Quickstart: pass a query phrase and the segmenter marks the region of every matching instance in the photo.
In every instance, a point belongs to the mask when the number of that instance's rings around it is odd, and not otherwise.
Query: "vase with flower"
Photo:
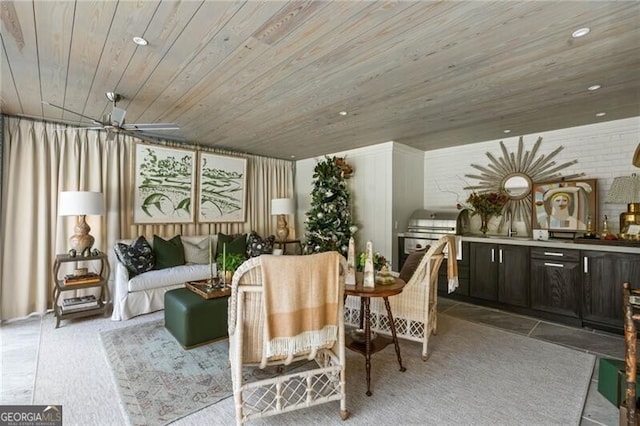
[[[485,236],[488,230],[488,222],[492,216],[501,214],[504,207],[509,198],[504,193],[492,192],[479,193],[473,192],[468,197],[467,202],[471,207],[472,215],[479,215],[481,220],[480,230]]]

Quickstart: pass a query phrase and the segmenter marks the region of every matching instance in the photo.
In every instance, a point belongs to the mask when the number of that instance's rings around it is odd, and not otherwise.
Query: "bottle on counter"
[[[601,237],[602,239],[606,239],[609,234],[608,224],[608,220],[607,215],[604,215],[604,218],[602,226]]]
[[[593,220],[591,215],[588,215],[586,224],[585,237],[586,238],[594,238],[595,236],[594,232],[593,231]]]

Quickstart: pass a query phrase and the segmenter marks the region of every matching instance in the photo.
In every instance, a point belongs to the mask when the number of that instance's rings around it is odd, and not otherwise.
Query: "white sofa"
[[[189,281],[205,279],[209,277],[211,273],[208,259],[209,235],[199,235],[197,236],[181,236],[185,249],[185,258],[186,264],[159,270],[151,270],[135,276],[131,278],[127,268],[113,255],[115,267],[113,270],[114,275],[113,288],[113,307],[112,320],[126,320],[135,316],[164,309],[164,295],[166,291],[184,286],[185,282]],[[216,248],[217,240],[217,235],[211,235],[212,245]],[[115,243],[131,244],[134,240],[119,240]],[[153,239],[148,239],[149,244],[153,247]],[[214,264],[214,274],[216,269]]]

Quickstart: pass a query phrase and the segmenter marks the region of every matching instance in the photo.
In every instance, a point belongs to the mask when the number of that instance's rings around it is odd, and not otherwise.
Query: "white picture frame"
[[[202,223],[245,222],[246,212],[247,158],[236,157],[200,152],[198,168],[198,206],[197,221]]]
[[[133,202],[133,220],[135,224],[156,223],[194,223],[195,177],[195,168],[196,152],[190,150],[170,148],[148,144],[137,143],[135,149],[135,168]]]

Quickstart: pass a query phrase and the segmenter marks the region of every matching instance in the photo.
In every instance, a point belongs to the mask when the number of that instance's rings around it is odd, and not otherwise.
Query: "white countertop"
[[[505,235],[489,235],[485,236],[479,235],[466,235],[461,237],[463,241],[474,242],[502,244],[534,246],[539,247],[551,247],[567,249],[617,252],[615,253],[622,253],[640,254],[640,243],[636,246],[627,246],[608,244],[603,241],[600,243],[577,243],[571,239],[562,239],[534,240],[529,237],[508,237]]]

